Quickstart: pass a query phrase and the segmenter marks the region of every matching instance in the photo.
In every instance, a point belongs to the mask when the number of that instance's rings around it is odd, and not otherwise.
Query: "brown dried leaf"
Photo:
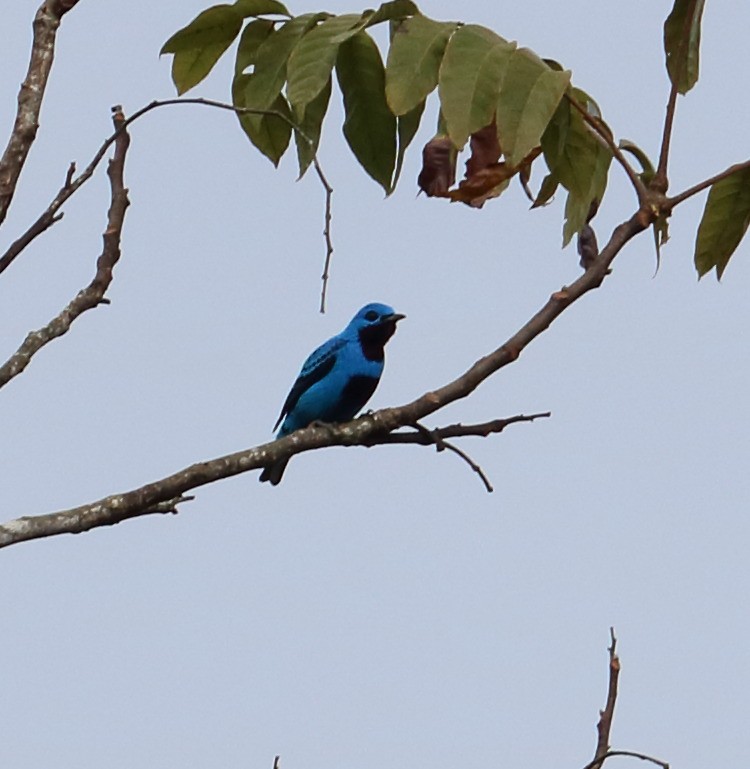
[[[487,200],[499,196],[508,185],[510,180],[517,169],[503,162],[483,168],[460,182],[457,189],[449,191],[446,196],[453,202],[462,202],[473,207],[481,208]]]
[[[501,153],[494,119],[492,123],[470,135],[470,146],[471,154],[466,163],[465,179],[469,180],[479,172],[498,163]]]
[[[426,144],[423,149],[423,164],[417,180],[419,188],[429,197],[435,196],[446,197],[450,188],[455,182],[456,163],[457,151],[449,137],[444,135],[437,135]]]
[[[467,161],[467,177],[460,182],[458,189],[450,191],[446,196],[453,201],[462,202],[473,207],[481,208],[487,200],[497,197],[506,189],[512,177],[524,169],[528,170],[533,162],[540,154],[542,148],[534,148],[522,161],[518,166],[511,165],[506,162],[493,162],[469,175],[469,165]],[[490,158],[489,153],[484,156]]]

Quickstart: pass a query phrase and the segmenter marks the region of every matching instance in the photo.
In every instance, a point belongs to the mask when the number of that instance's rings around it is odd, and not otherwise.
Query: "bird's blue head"
[[[371,303],[361,308],[350,322],[345,332],[352,335],[356,334],[362,346],[365,357],[371,360],[382,360],[384,344],[395,334],[397,322],[405,317],[403,314],[397,313],[388,305],[380,303]]]

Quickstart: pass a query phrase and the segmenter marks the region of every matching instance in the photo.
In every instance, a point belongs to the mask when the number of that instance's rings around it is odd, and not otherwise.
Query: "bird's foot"
[[[315,420],[309,424],[310,427],[322,429],[331,434],[333,433],[335,426],[334,424],[317,420]]]

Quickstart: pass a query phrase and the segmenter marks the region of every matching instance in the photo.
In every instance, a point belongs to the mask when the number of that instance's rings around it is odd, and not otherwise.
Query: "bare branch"
[[[56,196],[48,207],[32,225],[17,239],[11,245],[0,259],[0,273],[7,269],[15,259],[35,238],[43,233],[56,222],[62,220],[63,212],[58,213],[60,207],[78,188],[86,179],[83,174],[74,181],[75,163],[71,163],[66,174],[65,182]],[[92,167],[89,176],[94,172]]]
[[[608,648],[609,658],[609,678],[607,699],[604,710],[600,711],[600,717],[597,727],[598,740],[595,755],[595,759],[604,757],[610,750],[609,743],[617,695],[620,666],[620,662],[616,652],[616,638],[614,632],[614,628],[610,628],[611,644]]]
[[[451,451],[464,460],[475,473],[477,473],[485,488],[488,493],[492,493],[494,490],[488,478],[481,467],[465,452],[447,441],[443,440],[441,444],[442,447]]]
[[[584,120],[604,142],[610,150],[617,161],[623,168],[636,192],[639,204],[643,204],[647,197],[647,190],[641,179],[615,142],[612,135],[602,122],[590,114],[587,109],[572,96],[566,93],[566,97],[569,102],[581,115]]]
[[[124,163],[130,139],[126,130],[118,130],[126,123],[120,107],[115,107],[113,121],[117,129],[114,157],[110,160],[108,168],[111,190],[111,203],[108,213],[107,226],[103,234],[103,250],[97,261],[96,270],[93,280],[54,318],[44,327],[28,334],[21,346],[0,369],[0,388],[26,368],[34,355],[49,342],[67,332],[72,324],[81,314],[107,301],[104,296],[112,280],[113,270],[120,257],[120,239],[126,210],[129,204],[127,192],[124,186]]]
[[[414,423],[415,432],[393,432],[383,436],[378,436],[377,441],[371,445],[403,444],[436,445],[448,438],[473,436],[478,437],[488,437],[489,435],[502,432],[508,425],[523,422],[532,422],[537,419],[551,417],[551,411],[527,415],[517,415],[509,418],[499,419],[477,424],[464,425],[459,423],[441,428],[429,429],[418,423]]]
[[[620,662],[616,652],[616,640],[614,628],[610,628],[610,636],[611,642],[608,648],[609,658],[609,673],[607,698],[605,708],[600,711],[600,717],[597,726],[597,744],[594,758],[582,769],[599,769],[608,758],[618,756],[635,758],[655,764],[663,769],[669,769],[669,764],[661,760],[639,752],[623,750],[611,750],[609,744],[618,690],[618,684],[620,669]]]
[[[43,2],[36,14],[33,23],[33,38],[31,54],[28,70],[19,92],[17,113],[11,135],[0,162],[0,225],[5,220],[7,212],[15,192],[16,186],[39,126],[39,116],[45,91],[53,61],[56,36],[62,16],[76,5],[79,0],[57,0],[53,2]]]
[[[156,108],[178,104],[195,104],[217,108],[238,113],[273,115],[283,119],[298,131],[303,140],[312,141],[287,116],[278,111],[235,107],[231,104],[199,98],[153,101],[126,119],[121,111],[115,122],[115,132],[105,140],[88,165],[79,175],[75,177],[75,164],[71,163],[66,174],[65,182],[46,210],[8,249],[0,259],[1,274],[33,240],[62,218],[61,206],[91,177],[111,145],[123,141],[126,149],[129,138],[126,132],[129,125]],[[0,387],[22,372],[39,349],[52,340],[67,332],[75,319],[83,312],[98,304],[107,303],[103,296],[109,281],[98,296],[101,285],[98,263],[97,276],[89,287],[85,289],[55,318],[43,328],[29,333],[17,351],[0,369]],[[321,311],[324,307],[328,268],[333,248],[330,232],[332,187],[328,182],[315,155],[313,159],[317,174],[326,192],[325,226],[324,233],[327,249]]]
[[[634,758],[655,764],[663,769],[670,769],[669,763],[654,757],[638,752],[622,750],[612,750],[607,752],[602,756],[589,762],[583,769],[598,769],[608,758],[617,756]]]
[[[106,139],[89,164],[79,176],[74,177],[75,164],[71,163],[64,184],[48,207],[40,216],[8,249],[0,259],[0,273],[2,273],[33,240],[62,218],[62,214],[57,213],[63,204],[90,178],[110,147],[117,139],[119,131],[126,130],[128,126],[152,110],[165,106],[184,104],[207,106],[242,114],[274,116],[283,120],[293,128],[303,140],[313,144],[312,139],[292,120],[286,115],[278,111],[236,107],[227,103],[201,98],[179,98],[152,102],[135,112],[120,125],[114,133]],[[326,255],[323,269],[320,311],[324,313],[331,258],[334,249],[331,236],[332,202],[333,189],[326,177],[316,154],[313,154],[313,162],[316,173],[325,191],[325,202],[324,235],[326,246]]]
[[[155,505],[180,497],[186,492],[215,481],[267,466],[296,454],[325,447],[344,445],[371,445],[392,440],[389,434],[400,427],[411,425],[451,403],[468,396],[491,375],[517,359],[523,349],[548,328],[576,300],[601,285],[614,259],[628,241],[648,226],[648,216],[639,210],[628,220],[615,228],[609,241],[600,253],[598,261],[570,285],[554,293],[537,313],[500,347],[479,360],[457,379],[401,407],[383,409],[342,425],[311,426],[274,441],[209,461],[197,463],[174,474],[126,493],[113,495],[93,503],[51,515],[20,519],[0,527],[0,547],[32,539],[107,525],[153,512]],[[73,522],[71,527],[66,526],[66,520]]]
[[[721,172],[691,187],[679,194],[666,200],[666,204],[670,210],[681,203],[727,177],[737,172],[750,168],[750,160],[744,162],[735,164]]]
[[[333,252],[333,245],[331,237],[331,226],[332,214],[331,209],[333,189],[325,176],[317,158],[314,158],[313,163],[317,174],[325,190],[325,207],[324,230],[323,232],[326,244],[326,254],[323,272],[321,277],[322,283],[321,291],[320,312],[325,314],[328,282],[331,259]]]

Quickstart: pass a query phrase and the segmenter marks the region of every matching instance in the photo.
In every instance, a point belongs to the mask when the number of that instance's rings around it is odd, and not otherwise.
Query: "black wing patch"
[[[306,362],[299,377],[298,377],[288,395],[284,404],[280,415],[273,429],[276,430],[287,415],[293,410],[303,393],[305,392],[313,385],[324,378],[332,369],[336,361],[335,348],[331,353],[320,358],[312,367]],[[312,358],[317,353],[313,353]]]

